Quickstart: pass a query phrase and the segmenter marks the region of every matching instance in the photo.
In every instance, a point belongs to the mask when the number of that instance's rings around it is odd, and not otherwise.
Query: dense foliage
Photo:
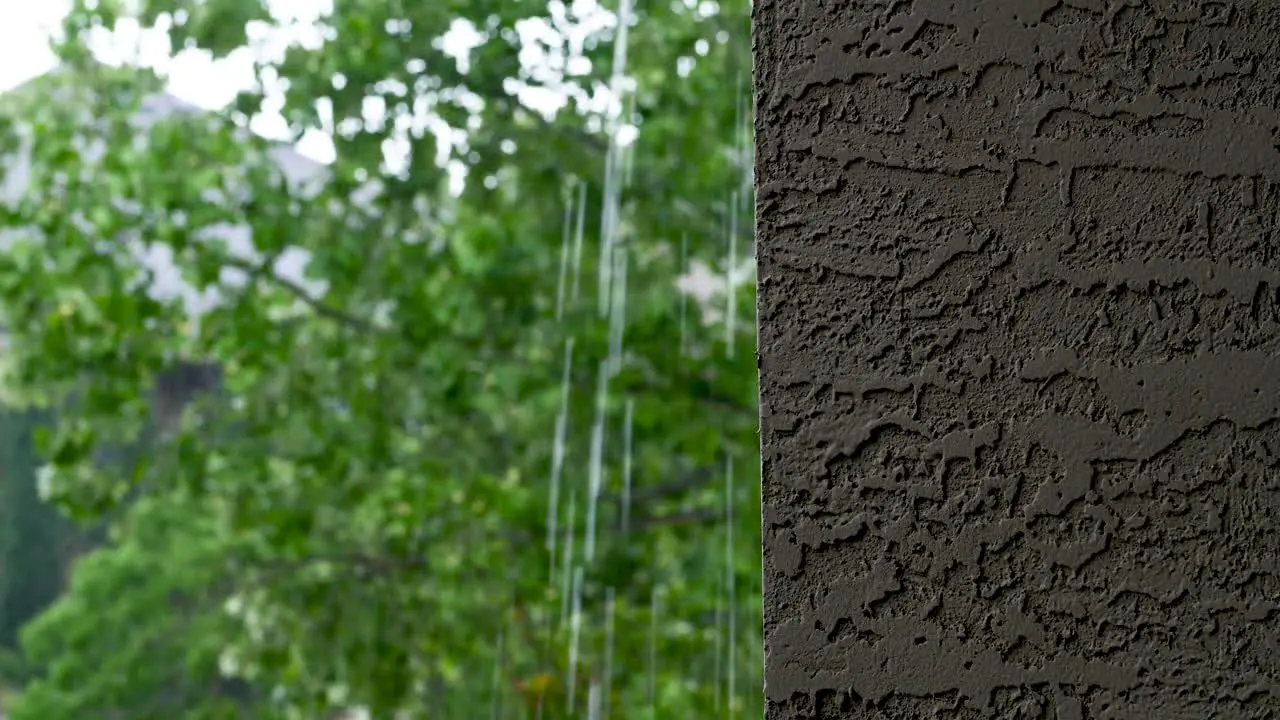
[[[760,713],[759,560],[753,301],[749,275],[748,45],[746,3],[650,3],[629,11],[625,34],[590,4],[509,0],[335,3],[321,40],[259,62],[260,85],[207,123],[176,117],[140,127],[136,108],[157,85],[143,72],[110,71],[89,61],[85,34],[118,21],[112,2],[76,2],[59,49],[68,71],[13,113],[15,136],[34,137],[29,191],[4,222],[26,234],[0,261],[0,301],[10,333],[5,390],[24,403],[65,405],[42,449],[50,464],[40,482],[52,503],[82,520],[122,515],[110,546],[80,561],[65,596],[25,631],[23,646],[38,673],[12,712],[16,719],[235,717],[247,707],[307,719],[351,705],[405,718],[746,717]],[[271,17],[257,0],[153,0],[134,4],[143,25],[169,27],[174,45],[227,55]],[[141,443],[151,422],[155,376],[192,357],[221,364],[223,390],[193,406],[178,431],[131,463],[102,464],[95,449]],[[269,99],[282,86],[285,116],[296,136],[313,129],[332,135],[336,158],[322,187],[287,182],[271,159],[272,146],[239,130]],[[144,292],[152,282],[129,241],[166,248],[196,288],[222,287],[223,302],[196,318],[180,300]],[[277,275],[273,264],[288,247],[309,251],[310,288]],[[206,231],[223,225],[250,227],[258,255],[235,255]],[[462,21],[478,35],[459,60],[441,40]],[[677,275],[723,275],[699,297],[677,291]],[[528,107],[538,91],[568,101],[555,112]],[[224,690],[232,676],[255,689]]]

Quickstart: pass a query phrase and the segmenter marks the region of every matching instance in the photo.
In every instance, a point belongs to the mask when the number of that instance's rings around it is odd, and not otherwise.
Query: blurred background
[[[680,0],[79,0],[5,9],[0,28],[0,247],[0,714],[10,720],[335,719],[612,720],[762,716],[759,502],[755,351],[749,2]]]

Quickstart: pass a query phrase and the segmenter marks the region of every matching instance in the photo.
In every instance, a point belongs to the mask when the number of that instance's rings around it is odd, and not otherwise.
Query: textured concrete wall
[[[1280,718],[1280,152],[1280,4],[1272,0],[915,0],[756,0],[759,314],[764,485],[767,718],[1006,718],[1178,720]]]

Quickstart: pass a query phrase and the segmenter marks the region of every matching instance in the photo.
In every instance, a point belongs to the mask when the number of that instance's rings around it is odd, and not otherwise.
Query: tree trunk
[[[759,0],[755,4],[761,422],[764,480],[767,718],[1259,718],[1280,716],[1280,368],[1280,153],[1280,5],[1269,1],[960,0],[953,2],[810,2]]]

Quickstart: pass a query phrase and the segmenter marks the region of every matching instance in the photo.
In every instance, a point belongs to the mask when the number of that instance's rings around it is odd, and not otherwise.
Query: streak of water
[[[725,602],[724,582],[725,578],[722,576],[717,578],[716,597],[714,615],[715,624],[714,643],[714,668],[712,681],[714,686],[714,702],[713,706],[714,712],[718,715],[720,710],[722,697],[722,688],[720,684],[720,679],[723,674],[724,648],[724,632]]]
[[[729,206],[729,228],[727,241],[726,298],[726,344],[728,357],[733,358],[735,351],[735,341],[737,329],[737,294],[736,290],[738,267],[738,217],[740,193],[735,190],[731,192]]]
[[[726,338],[727,352],[730,358],[734,357],[737,326],[737,287],[739,268],[739,219],[745,193],[749,192],[749,186],[744,185],[731,192],[729,206],[729,221],[726,278]],[[734,124],[736,161],[742,164],[744,169],[750,165],[746,162],[746,135],[745,131],[749,116],[747,96],[743,73],[738,73],[735,84],[735,113]]]
[[[574,569],[573,579],[571,633],[567,673],[567,709],[569,717],[574,714],[577,685],[577,675],[581,637],[582,615],[582,593],[584,576],[582,565]]]
[[[604,181],[601,236],[601,251],[599,269],[599,313],[602,318],[609,312],[613,267],[613,252],[619,214],[621,185],[623,180],[623,156],[625,152],[617,140],[620,128],[619,118],[615,115],[612,119],[609,145],[606,155],[606,165]],[[623,96],[626,78],[629,27],[633,17],[631,0],[620,0],[617,16],[617,28],[614,40],[614,52],[610,90],[614,98],[620,100]]]
[[[588,689],[588,720],[601,720],[602,716],[602,700],[601,687],[597,681],[593,681]]]
[[[625,158],[623,166],[623,181],[624,187],[629,187],[634,183],[635,161],[634,143],[627,145],[625,149]],[[628,96],[626,114],[627,122],[633,124],[638,124],[638,119],[636,113],[636,95],[633,93]]]
[[[726,457],[725,474],[725,517],[726,527],[724,552],[727,623],[728,636],[727,641],[727,677],[726,712],[732,715],[736,693],[736,586],[733,560],[734,538],[733,528],[734,520],[734,474],[733,459],[730,454]]]
[[[657,660],[658,620],[660,612],[661,602],[659,589],[656,585],[651,591],[650,604],[649,652],[648,675],[648,690],[651,720],[655,720],[658,716],[657,676]]]
[[[560,405],[556,420],[548,501],[547,533],[546,542],[550,560],[550,578],[555,579],[557,554],[558,520],[558,512],[560,488],[566,453],[569,406],[574,345],[574,338],[570,337],[565,341],[565,354],[561,390]]]
[[[569,198],[566,199],[564,211],[562,244],[557,287],[556,317],[557,321],[562,321],[566,303],[568,287],[568,276],[572,255],[571,251],[573,238],[573,201],[578,195],[571,190]]]
[[[627,277],[629,260],[625,245],[619,245],[615,248],[612,287],[613,296],[611,301],[609,362],[611,375],[616,375],[622,369],[627,299]]]
[[[752,142],[752,101],[743,72],[737,75],[737,118],[735,124],[736,141],[739,158],[742,166],[740,191],[746,197],[752,191],[753,181]]]
[[[611,87],[615,97],[620,97],[627,67],[628,43],[629,28],[633,17],[633,8],[631,0],[620,0],[617,15],[617,30],[614,40],[614,53],[612,69]]]
[[[597,382],[596,413],[593,421],[590,454],[589,477],[589,492],[586,521],[587,525],[584,543],[585,560],[589,563],[594,559],[595,554],[598,506],[603,483],[605,426],[607,407],[608,377],[608,360],[600,362]]]
[[[578,302],[580,297],[581,263],[585,232],[585,218],[587,191],[587,183],[579,182],[578,187],[572,258],[572,281],[570,297],[572,302]]]
[[[561,612],[561,628],[569,621],[570,604],[572,595],[572,568],[574,560],[574,547],[576,515],[576,492],[571,491],[569,499],[567,523],[564,542],[564,557],[562,573],[561,592],[562,605]]]
[[[623,477],[623,487],[621,501],[621,531],[624,536],[629,532],[632,490],[633,456],[633,437],[634,399],[628,399],[625,404],[624,411],[624,428]]]
[[[609,716],[611,698],[613,686],[613,662],[615,641],[616,621],[615,590],[611,587],[606,589],[605,602],[605,640],[603,678],[603,706],[601,710],[601,717],[605,718]]]
[[[618,176],[619,154],[616,144],[611,142],[606,153],[604,181],[603,187],[600,254],[598,269],[599,282],[598,303],[599,316],[605,317],[610,309],[612,275],[613,269],[613,255],[618,209],[620,202]]]

